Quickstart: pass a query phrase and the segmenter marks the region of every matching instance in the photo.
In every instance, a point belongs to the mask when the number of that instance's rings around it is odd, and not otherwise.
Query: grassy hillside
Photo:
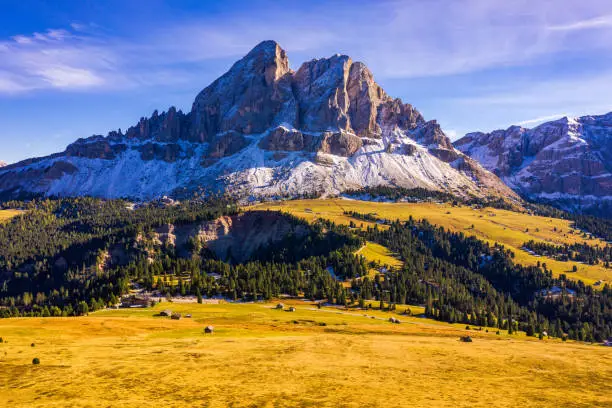
[[[0,223],[5,221],[21,213],[19,210],[0,210]]]
[[[310,304],[296,303],[297,311],[293,313],[273,310],[274,304],[169,304],[165,302],[152,309],[110,310],[79,318],[21,318],[0,320],[0,335],[4,340],[0,347],[0,406],[12,407],[95,406],[154,406],[260,407],[370,407],[387,406],[424,407],[525,406],[610,406],[609,379],[612,374],[612,355],[606,348],[556,340],[539,340],[522,336],[471,331],[467,332],[464,325],[451,325],[423,319],[398,316],[403,324],[388,323],[389,313],[349,311],[327,308],[318,310]],[[193,314],[193,318],[176,321],[153,316],[165,308]],[[210,323],[215,326],[215,335],[203,335],[202,328]],[[474,343],[462,343],[457,340],[468,332],[473,337]],[[40,358],[40,365],[31,365],[34,357]]]
[[[360,249],[355,253],[364,257],[367,261],[372,262],[377,262],[384,266],[395,268],[401,267],[403,263],[387,248],[381,245],[372,242],[368,242]]]
[[[383,203],[353,200],[332,199],[328,200],[303,200],[265,203],[254,207],[256,209],[269,209],[282,210],[307,219],[326,218],[342,224],[347,224],[353,220],[357,226],[374,225],[365,221],[357,221],[343,214],[345,210],[363,213],[374,213],[380,218],[405,220],[411,216],[416,219],[425,218],[434,224],[440,225],[455,231],[462,231],[467,235],[474,235],[489,242],[499,242],[515,252],[517,262],[526,265],[534,265],[538,262],[545,262],[555,275],[566,274],[571,278],[581,280],[588,284],[592,284],[599,280],[612,282],[612,270],[606,268],[602,265],[589,265],[573,262],[563,262],[548,258],[534,256],[520,249],[523,244],[531,240],[556,244],[572,243],[577,242],[603,246],[607,244],[599,239],[583,238],[582,234],[571,227],[571,221],[489,208],[475,209],[465,206],[454,207],[449,204],[421,203]],[[577,265],[577,272],[572,272],[573,265]]]

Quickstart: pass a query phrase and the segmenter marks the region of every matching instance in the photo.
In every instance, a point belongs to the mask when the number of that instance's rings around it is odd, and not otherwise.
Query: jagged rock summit
[[[512,188],[529,198],[549,201],[571,210],[597,208],[603,211],[612,209],[612,112],[605,115],[570,118],[566,117],[542,124],[532,129],[513,126],[505,130],[499,130],[489,133],[470,133],[454,143],[457,148],[479,162],[488,169],[494,172]]]
[[[0,189],[4,194],[39,193],[50,195],[85,195],[147,199],[165,195],[190,195],[200,190],[227,191],[241,197],[297,196],[307,194],[334,194],[366,186],[393,185],[410,188],[417,187],[445,191],[460,195],[517,197],[499,179],[464,154],[455,149],[436,121],[426,121],[415,108],[387,95],[364,64],[342,55],[305,62],[296,72],[292,71],[285,51],[275,41],[263,41],[231,67],[227,72],[198,94],[189,113],[184,113],[173,108],[161,114],[156,111],[125,132],[113,131],[105,137],[97,135],[79,140],[68,146],[64,152],[11,165],[0,170]]]

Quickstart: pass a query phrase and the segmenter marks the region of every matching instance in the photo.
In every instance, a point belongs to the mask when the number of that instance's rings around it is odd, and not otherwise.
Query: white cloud
[[[196,19],[182,22],[176,26],[167,26],[154,36],[157,45],[171,42],[175,47],[163,47],[166,51],[180,53],[182,59],[199,60],[217,56],[243,55],[259,40],[275,39],[288,51],[293,63],[292,54],[305,55],[310,58],[328,56],[336,52],[345,53],[368,64],[376,76],[402,78],[428,77],[469,73],[493,68],[519,66],[538,63],[557,54],[575,50],[578,45],[585,51],[594,48],[612,50],[612,31],[599,30],[598,34],[574,41],[571,32],[552,31],[550,27],[559,27],[570,18],[588,20],[595,13],[612,13],[612,1],[588,5],[570,1],[561,8],[554,2],[483,0],[432,1],[381,1],[374,3],[361,3],[359,8],[347,3],[313,5],[306,11],[296,12],[290,9],[266,9],[263,17],[255,11],[249,10],[240,15],[231,15],[219,20]]]
[[[25,36],[20,35],[17,35],[12,37],[12,39],[18,44],[30,44],[34,41],[30,38]]]
[[[59,88],[79,88],[99,86],[104,84],[104,80],[93,72],[85,69],[69,67],[70,66],[59,66],[42,68],[37,72],[42,78],[53,86]]]
[[[84,31],[87,29],[87,25],[79,23],[74,22],[70,24],[70,26],[71,28],[76,31]]]
[[[10,40],[0,41],[0,94],[13,94],[44,89],[55,89],[67,91],[114,91],[161,84],[170,86],[177,83],[186,83],[198,75],[193,66],[201,63],[204,58],[214,58],[239,55],[243,52],[243,48],[214,40],[213,32],[208,36],[197,37],[201,40],[211,40],[212,47],[196,47],[192,40],[195,50],[203,50],[204,54],[188,53],[186,48],[182,46],[178,35],[181,31],[181,25],[172,26],[172,35],[162,39],[163,30],[154,31],[141,38],[124,38],[108,35],[94,25],[72,24],[70,29],[50,29],[43,33],[36,32],[28,36],[22,35],[13,36]],[[192,64],[191,68],[182,66]]]
[[[567,115],[563,113],[561,114],[556,114],[544,116],[539,117],[521,121],[517,123],[517,125],[522,126],[527,126],[541,123],[553,120],[555,120],[568,115]]]
[[[0,94],[4,93],[5,94],[12,94],[21,93],[32,89],[27,86],[19,83],[16,79],[11,77],[10,75],[6,73],[0,72]]]
[[[107,86],[111,88],[126,82],[122,72],[118,69],[119,56],[110,44],[102,38],[86,36],[78,36],[73,32],[62,29],[52,29],[42,33],[34,33],[29,36],[20,35],[12,37],[12,40],[0,42],[0,93],[19,93],[38,89],[53,88],[68,90],[82,90]]]
[[[569,31],[591,29],[606,27],[612,27],[612,15],[606,15],[584,20],[571,22],[566,24],[556,25],[549,26],[548,29],[554,31]]]

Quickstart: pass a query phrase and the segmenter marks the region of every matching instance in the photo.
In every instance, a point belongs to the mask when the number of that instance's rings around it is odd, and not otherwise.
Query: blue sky
[[[612,110],[612,2],[607,0],[513,0],[313,1],[221,1],[68,1],[21,0],[17,2],[2,1],[0,23],[0,160],[10,162],[60,151],[77,138],[128,127],[157,109],[164,110],[173,105],[188,111],[196,94],[260,41],[273,38],[286,49],[293,69],[308,59],[342,53],[367,64],[388,93],[416,106],[427,119],[437,119],[452,138],[474,130],[491,130],[519,123],[529,127],[544,120],[569,115],[601,114]]]

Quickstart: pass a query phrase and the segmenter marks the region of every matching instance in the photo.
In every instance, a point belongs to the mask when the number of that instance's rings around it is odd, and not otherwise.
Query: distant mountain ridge
[[[47,195],[152,198],[164,195],[190,195],[201,190],[226,191],[241,197],[259,198],[313,194],[336,194],[348,189],[382,185],[439,190],[462,196],[490,196],[516,198],[515,194],[494,175],[455,148],[436,121],[426,121],[415,108],[387,95],[364,64],[342,54],[306,62],[295,72],[290,69],[285,51],[275,41],[263,41],[231,67],[227,72],[198,94],[189,113],[184,113],[173,108],[161,114],[156,111],[125,132],[112,131],[105,137],[99,135],[77,140],[63,152],[10,165],[0,170],[0,191],[5,194],[40,193]]]
[[[569,210],[599,208],[603,211],[612,208],[612,112],[604,115],[573,118],[564,118],[542,124],[532,129],[513,126],[505,130],[499,130],[489,133],[476,132],[468,134],[454,143],[455,147],[479,162],[486,168],[498,175],[502,180],[516,191],[532,199],[550,201]]]

